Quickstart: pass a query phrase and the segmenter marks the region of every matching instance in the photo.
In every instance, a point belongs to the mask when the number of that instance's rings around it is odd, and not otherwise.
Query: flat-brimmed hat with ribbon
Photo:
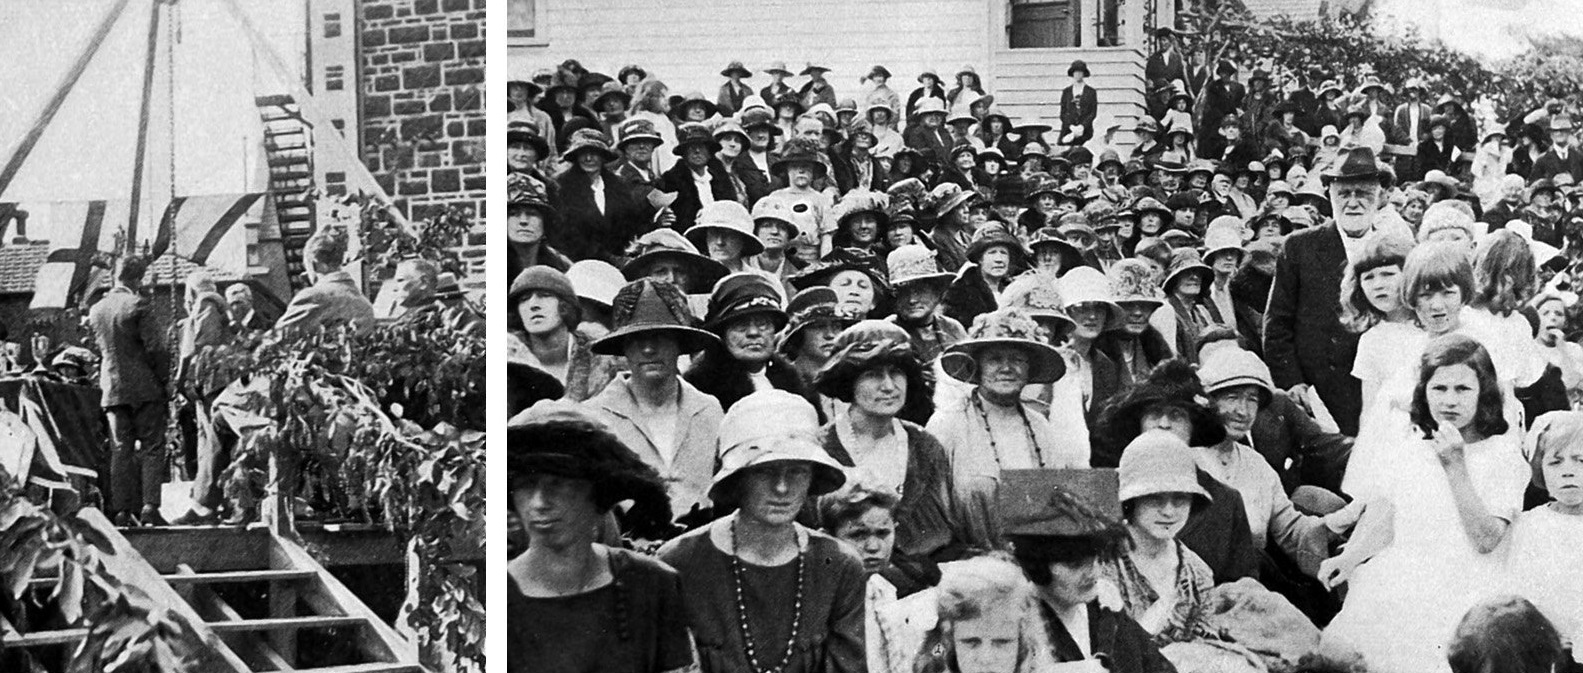
[[[1063,275],[1084,264],[1082,251],[1072,244],[1057,227],[1047,226],[1037,230],[1031,235],[1028,246],[1036,257],[1041,248],[1053,248],[1059,251],[1061,259],[1061,274]]]
[[[1346,151],[1333,168],[1324,172],[1321,176],[1322,183],[1327,185],[1332,182],[1338,180],[1345,182],[1365,180],[1379,181],[1386,173],[1381,167],[1374,152],[1366,147],[1355,147]]]
[[[1099,270],[1086,266],[1079,266],[1061,276],[1059,288],[1068,316],[1071,310],[1077,307],[1090,305],[1103,309],[1106,313],[1106,320],[1102,332],[1120,328],[1123,320],[1123,310],[1114,300],[1114,293],[1109,279]]]
[[[721,200],[702,207],[697,214],[696,223],[685,232],[685,237],[701,251],[708,249],[708,236],[712,231],[737,235],[743,243],[742,256],[747,257],[759,254],[764,251],[764,244],[755,233],[754,221],[748,210],[738,202]]]
[[[1021,352],[1029,359],[1029,384],[1051,383],[1060,379],[1066,372],[1064,360],[1056,349],[1040,340],[1037,322],[1030,316],[1017,308],[1000,308],[995,311],[978,315],[968,333],[968,338],[949,347],[941,357],[942,370],[951,377],[967,383],[977,384],[981,368],[979,364],[985,351],[994,348],[1012,348]]]
[[[1269,368],[1256,354],[1238,347],[1228,347],[1211,352],[1205,355],[1198,371],[1198,376],[1206,394],[1213,395],[1221,391],[1240,386],[1254,386],[1259,392],[1261,409],[1271,402],[1276,391]]]
[[[1181,359],[1171,359],[1158,363],[1145,379],[1125,389],[1109,400],[1100,412],[1095,426],[1096,434],[1116,457],[1136,437],[1143,433],[1142,421],[1148,410],[1166,407],[1179,408],[1186,412],[1192,427],[1190,446],[1199,447],[1215,446],[1225,439],[1225,430],[1219,414],[1213,409],[1191,364]]]
[[[665,482],[656,471],[626,446],[586,406],[562,400],[542,400],[513,417],[507,425],[507,469],[509,484],[529,475],[544,474],[591,482],[594,503],[600,511],[607,511],[622,501],[631,500],[635,504],[624,512],[623,523],[635,533],[647,536],[674,533]]]
[[[813,475],[807,495],[811,497],[836,491],[846,480],[845,471],[822,447],[818,440],[819,421],[816,409],[803,397],[782,390],[772,389],[752,393],[738,400],[726,413],[720,422],[718,439],[720,467],[714,476],[708,494],[711,501],[730,507],[735,506],[736,484],[743,472],[752,468],[788,462],[803,463],[812,467]]]
[[[650,142],[656,147],[664,143],[652,121],[647,119],[636,118],[627,120],[618,127],[617,149],[624,149],[627,144],[635,142]]]
[[[629,338],[637,335],[662,334],[675,338],[682,353],[695,353],[719,342],[716,335],[696,327],[687,299],[680,289],[671,284],[644,278],[623,286],[613,300],[613,331],[593,342],[589,348],[593,353],[613,356],[624,355],[625,344]]]
[[[1020,309],[1026,314],[1050,328],[1052,332],[1051,343],[1061,343],[1076,325],[1065,311],[1065,302],[1060,292],[1058,279],[1051,273],[1033,271],[1019,276],[1010,283],[1001,294],[1000,302],[1002,306]]]
[[[1212,496],[1198,483],[1195,451],[1173,433],[1163,430],[1151,430],[1140,435],[1131,441],[1122,452],[1118,467],[1119,487],[1118,498],[1123,505],[1132,500],[1151,495],[1186,494],[1193,497],[1192,511],[1202,510],[1212,502]]]
[[[788,324],[778,337],[778,350],[784,353],[792,346],[797,336],[809,327],[822,323],[832,323],[843,329],[860,321],[862,317],[846,309],[840,302],[834,290],[824,286],[815,286],[800,291],[787,303]]]
[[[628,282],[618,269],[607,262],[600,260],[582,260],[572,264],[565,274],[572,284],[579,299],[597,304],[606,309],[610,309],[617,293]]]
[[[1027,267],[1027,252],[1020,240],[1005,228],[997,223],[987,223],[975,231],[965,252],[966,259],[977,265],[985,252],[994,247],[1005,247],[1010,255],[1011,267],[1015,269]]]
[[[868,276],[873,286],[877,302],[889,294],[890,289],[888,277],[878,256],[869,251],[855,248],[836,248],[798,273],[788,278],[789,282],[799,290],[828,284],[836,274],[842,271],[856,271]]]
[[[1218,253],[1227,252],[1236,252],[1239,266],[1243,256],[1244,251],[1242,243],[1245,226],[1241,219],[1231,215],[1223,215],[1212,221],[1206,229],[1204,240],[1205,251],[1204,260],[1213,260]]]
[[[925,367],[912,343],[910,336],[904,328],[885,320],[864,320],[848,326],[838,337],[831,356],[815,378],[815,387],[819,393],[844,402],[851,402],[856,381],[864,372],[887,365],[893,365],[903,372],[908,384],[907,398],[928,399],[933,387],[932,372]]]
[[[712,155],[720,150],[720,146],[709,127],[701,123],[683,123],[676,130],[677,143],[672,149],[672,153],[678,156],[686,156],[689,147],[696,145],[704,145]]]
[[[798,73],[801,76],[807,76],[819,73],[830,72],[830,68],[812,62],[808,62],[803,70]]]
[[[731,61],[726,68],[723,69],[720,74],[724,77],[729,77],[733,74],[737,74],[742,78],[751,78],[753,73],[745,67],[741,61]]]
[[[898,292],[918,284],[928,284],[943,292],[955,275],[940,270],[936,255],[932,250],[920,244],[911,244],[900,247],[888,254],[886,261],[890,283]]]
[[[777,332],[785,327],[789,319],[784,309],[785,300],[782,289],[775,280],[766,275],[752,272],[738,272],[726,276],[716,283],[709,298],[703,328],[720,336],[730,324],[743,316],[764,314],[770,317]]]
[[[623,276],[630,281],[647,276],[655,263],[665,260],[672,260],[682,263],[690,273],[690,286],[681,289],[688,294],[699,294],[708,291],[714,284],[728,273],[726,267],[700,253],[698,249],[680,233],[668,228],[654,229],[639,237],[629,246],[628,253],[631,258],[621,269]]]
[[[1111,283],[1112,299],[1117,305],[1134,304],[1146,304],[1157,308],[1165,303],[1160,287],[1153,281],[1153,272],[1147,263],[1141,260],[1129,258],[1120,260],[1114,263],[1106,274]]]
[[[1186,277],[1192,276],[1198,278],[1201,294],[1207,292],[1210,285],[1213,281],[1214,275],[1212,268],[1204,264],[1197,250],[1189,247],[1173,249],[1171,262],[1162,286],[1166,293],[1170,293],[1175,285]]]

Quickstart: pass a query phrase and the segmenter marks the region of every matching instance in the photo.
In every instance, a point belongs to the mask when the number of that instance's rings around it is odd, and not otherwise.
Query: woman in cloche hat
[[[824,286],[813,286],[799,292],[787,303],[788,325],[777,338],[779,352],[786,357],[805,385],[811,389],[818,374],[826,365],[835,349],[838,335],[847,327],[859,321],[862,317],[838,301],[836,291]],[[819,394],[817,403],[823,416],[828,419],[837,417],[837,411],[844,411],[846,405],[833,397]]]
[[[615,375],[614,364],[610,358],[594,354],[590,348],[592,338],[577,328],[582,319],[580,303],[571,282],[563,272],[545,266],[535,266],[524,270],[513,281],[507,295],[510,310],[507,316],[509,338],[507,352],[508,360],[520,361],[549,372],[565,386],[565,400],[580,402],[596,394]]]
[[[1021,398],[1027,384],[1052,383],[1064,376],[1066,368],[1060,353],[1039,338],[1039,328],[1035,320],[1019,309],[1006,308],[978,317],[967,339],[951,346],[941,358],[942,369],[949,377],[972,386],[964,397],[943,402],[926,427],[941,443],[951,458],[957,493],[965,508],[963,525],[969,544],[992,547],[995,535],[993,510],[995,494],[1004,470],[1087,466],[1089,447],[1057,432],[1040,410]]]
[[[817,443],[818,413],[805,399],[785,391],[769,390],[747,395],[728,411],[720,426],[720,466],[709,493],[713,501],[735,512],[667,543],[657,557],[678,571],[685,608],[686,622],[695,636],[702,673],[735,673],[741,671],[860,671],[865,665],[863,566],[839,541],[795,522],[809,498],[836,491],[847,479],[842,469]]]
[[[675,618],[685,607],[677,571],[646,556],[595,542],[596,531],[618,502],[635,501],[623,516],[635,534],[658,538],[670,528],[670,511],[662,478],[628,449],[581,405],[543,400],[516,417],[508,428],[507,472],[512,511],[528,534],[527,550],[509,562],[508,639],[507,671],[586,670],[597,667],[653,671],[683,670],[695,664],[687,624]]]

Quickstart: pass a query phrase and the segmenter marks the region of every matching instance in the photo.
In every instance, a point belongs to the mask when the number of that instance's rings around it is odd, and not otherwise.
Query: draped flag
[[[50,253],[36,275],[34,295],[30,308],[57,308],[71,305],[100,280],[92,264],[103,253],[116,252],[117,237],[126,232],[129,204],[125,199],[88,201],[0,203],[0,242],[16,237],[49,242]],[[246,232],[236,225],[259,204],[263,193],[246,193],[175,197],[166,206],[158,226],[144,227],[135,246],[140,250],[146,245],[155,259],[170,253],[197,264],[240,274],[248,273]]]

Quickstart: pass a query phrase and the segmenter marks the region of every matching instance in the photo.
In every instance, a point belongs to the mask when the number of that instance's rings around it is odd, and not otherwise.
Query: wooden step
[[[362,626],[368,624],[364,617],[350,616],[322,616],[316,616],[215,621],[206,624],[211,631],[222,634],[229,633],[310,629],[349,626]]]
[[[87,637],[89,630],[85,628],[75,628],[35,632],[23,634],[7,629],[0,637],[0,649],[13,648],[34,648],[78,643]]]
[[[271,182],[289,182],[310,179],[314,176],[311,170],[294,170],[284,171],[272,170],[269,175]]]
[[[310,579],[317,575],[313,571],[292,569],[273,569],[271,570],[248,570],[190,574],[168,574],[163,576],[167,582],[173,585],[186,584],[215,584],[272,581],[292,581]]]
[[[272,94],[274,95],[255,96],[255,106],[260,107],[277,107],[297,104],[292,96],[284,94]]]
[[[336,666],[319,668],[295,668],[296,673],[423,673],[424,669],[420,666],[415,664],[391,663],[365,663],[360,664]]]

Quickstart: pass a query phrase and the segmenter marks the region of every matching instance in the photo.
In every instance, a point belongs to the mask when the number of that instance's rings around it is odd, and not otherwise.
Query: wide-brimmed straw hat
[[[682,353],[695,353],[720,342],[715,335],[694,326],[695,320],[685,296],[680,289],[671,284],[658,282],[644,278],[623,286],[613,300],[613,331],[590,344],[592,353],[615,356],[623,355],[627,340],[635,335],[664,334],[676,339]]]
[[[1140,435],[1129,443],[1123,451],[1118,466],[1119,486],[1118,499],[1123,503],[1146,496],[1179,493],[1193,496],[1193,510],[1200,510],[1211,504],[1212,496],[1198,483],[1196,458],[1193,450],[1175,434],[1162,430],[1151,430]]]
[[[960,381],[977,384],[981,368],[979,364],[985,351],[997,347],[1008,347],[1021,351],[1029,361],[1029,384],[1051,383],[1060,379],[1066,372],[1064,360],[1055,348],[1039,340],[1038,325],[1031,316],[1017,308],[1003,308],[977,316],[969,331],[968,338],[949,347],[941,358],[941,364],[946,374]]]
[[[696,223],[685,232],[687,239],[702,251],[708,250],[708,235],[712,232],[725,232],[739,236],[743,242],[742,255],[748,257],[759,254],[764,251],[764,244],[756,235],[754,221],[748,210],[739,202],[721,200],[707,205],[700,209],[697,215]]]
[[[773,389],[753,393],[738,400],[726,413],[720,423],[718,438],[720,467],[713,478],[708,494],[712,501],[729,506],[736,505],[731,496],[737,479],[745,470],[768,465],[791,462],[808,464],[814,474],[807,495],[811,497],[836,491],[846,480],[845,471],[822,447],[818,440],[819,421],[816,409],[803,397],[781,390]]]

